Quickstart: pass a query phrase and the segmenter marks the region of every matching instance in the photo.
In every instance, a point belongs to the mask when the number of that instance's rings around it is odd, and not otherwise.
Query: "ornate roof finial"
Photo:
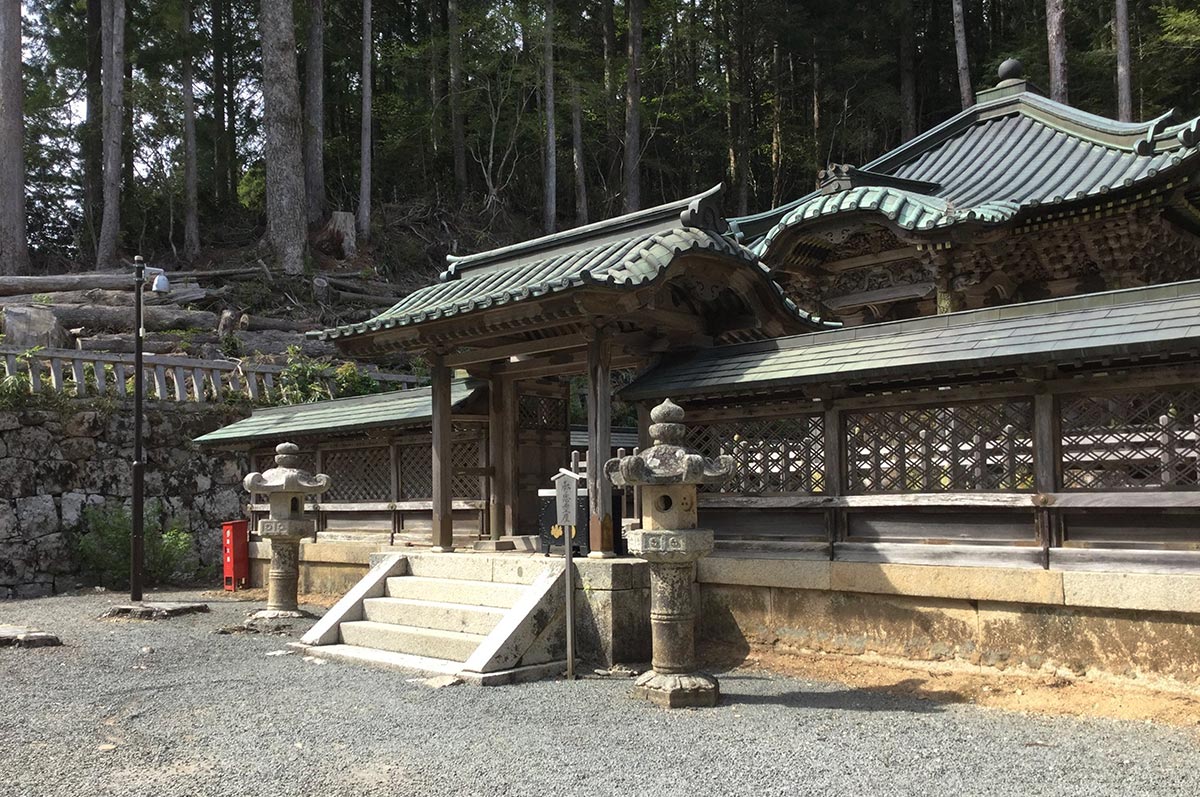
[[[1023,77],[1023,65],[1021,61],[1015,58],[1008,58],[998,67],[998,76],[1001,83],[1012,80],[1021,80]]]

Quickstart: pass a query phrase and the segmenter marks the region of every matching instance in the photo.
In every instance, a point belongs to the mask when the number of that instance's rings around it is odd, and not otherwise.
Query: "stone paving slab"
[[[0,647],[13,647],[26,648],[56,646],[62,644],[57,636],[51,633],[41,631],[33,627],[10,625],[0,625]]]
[[[119,604],[111,607],[100,615],[100,619],[118,618],[137,619],[164,619],[187,614],[208,612],[210,607],[205,603],[181,602],[144,602],[142,603]]]

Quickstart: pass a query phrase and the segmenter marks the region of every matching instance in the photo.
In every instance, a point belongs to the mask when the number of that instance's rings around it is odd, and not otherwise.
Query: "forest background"
[[[974,91],[993,85],[1000,62],[1019,57],[1030,80],[1047,93],[1098,115],[1142,120],[1176,107],[1193,114],[1200,110],[1200,4],[1194,0],[765,0],[547,0],[541,3],[463,0],[215,0],[2,0],[0,7],[0,225],[0,274],[41,274],[115,267],[134,252],[160,264],[216,261],[247,246],[262,250],[284,272],[310,271],[331,210],[356,213],[360,251],[350,266],[409,286],[425,280],[447,253],[465,253],[684,197],[724,180],[729,214],[763,211],[812,190],[818,170],[830,162],[861,164],[962,110]]]

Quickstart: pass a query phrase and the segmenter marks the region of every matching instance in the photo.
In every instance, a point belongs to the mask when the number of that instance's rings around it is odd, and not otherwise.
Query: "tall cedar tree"
[[[1129,18],[1128,0],[1116,0],[1114,12],[1114,33],[1117,56],[1117,70],[1118,118],[1122,121],[1132,121],[1133,115]]]
[[[1053,100],[1063,103],[1068,103],[1068,80],[1067,47],[1065,24],[1065,0],[1046,0],[1046,17],[1050,80],[1050,93]]]
[[[642,24],[643,0],[628,0],[627,4],[629,28],[627,50],[628,51],[624,154],[624,198],[623,209],[626,214],[641,209],[641,192],[640,173],[641,145],[640,134],[641,78],[643,38]]]
[[[974,104],[974,94],[972,86],[968,51],[966,21],[963,4],[963,0],[952,0],[952,8],[958,81],[960,96],[963,110],[970,107]]]
[[[0,159],[0,274],[9,275],[27,274],[29,270],[25,218],[24,122],[22,68],[22,4],[18,2],[0,3],[0,152],[5,153]]]
[[[310,225],[316,225],[324,221],[326,210],[324,163],[324,35],[325,25],[323,0],[308,0],[308,26],[307,47],[305,55],[305,92],[304,115],[305,151],[305,185],[307,201],[307,220]]]
[[[306,248],[305,198],[302,150],[302,132],[292,0],[261,0],[260,31],[262,46],[264,108],[267,233],[277,264],[288,274],[303,274]]]
[[[123,153],[125,74],[125,0],[104,0],[102,15],[103,62],[102,71],[104,103],[103,109],[103,214],[95,264],[100,269],[116,268],[120,228],[120,214]]]
[[[365,242],[370,240],[371,214],[372,139],[372,57],[373,53],[372,8],[371,0],[362,0],[362,40],[360,146],[360,173],[358,207],[356,221],[357,233],[361,241]]]
[[[543,97],[545,120],[544,162],[543,185],[543,231],[548,234],[555,232],[557,213],[557,155],[555,118],[554,35],[554,7],[553,0],[547,0],[545,7],[543,47],[544,91]]]
[[[181,42],[183,46],[182,85],[184,128],[183,134],[184,150],[184,231],[185,235],[184,256],[187,261],[194,261],[200,254],[197,138],[193,78],[192,23],[191,0],[183,0]]]

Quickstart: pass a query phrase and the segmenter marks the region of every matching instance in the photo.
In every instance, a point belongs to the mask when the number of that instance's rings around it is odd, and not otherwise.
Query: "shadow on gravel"
[[[858,689],[845,689],[802,691],[790,691],[774,694],[739,693],[737,686],[741,678],[721,678],[722,705],[774,705],[787,708],[843,710],[866,712],[903,712],[927,714],[943,711],[945,703],[966,702],[966,696],[952,691],[922,691],[922,699],[903,695],[923,683],[918,679],[911,679],[884,686]]]

